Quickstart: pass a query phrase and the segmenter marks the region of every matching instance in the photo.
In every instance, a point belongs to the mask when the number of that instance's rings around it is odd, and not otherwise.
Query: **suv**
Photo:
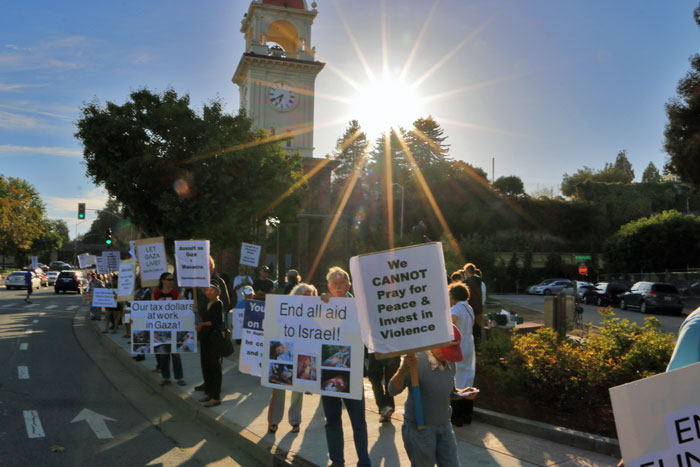
[[[584,296],[584,302],[587,304],[594,304],[598,306],[616,306],[619,304],[621,295],[627,292],[628,288],[625,284],[619,283],[601,282],[596,284],[594,288],[589,289]]]
[[[74,291],[80,294],[83,288],[87,285],[87,281],[81,271],[65,270],[60,272],[55,281],[54,288],[56,294],[62,291]]]
[[[633,285],[630,291],[621,296],[620,307],[624,310],[630,307],[634,307],[639,308],[640,312],[645,313],[650,310],[669,311],[678,315],[682,313],[683,305],[680,293],[676,286],[666,283],[638,282]]]

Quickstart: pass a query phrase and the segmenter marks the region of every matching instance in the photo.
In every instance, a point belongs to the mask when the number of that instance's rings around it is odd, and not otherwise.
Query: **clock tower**
[[[315,1],[308,10],[306,0],[253,0],[241,23],[241,30],[245,39],[245,50],[232,79],[239,87],[241,105],[258,128],[265,129],[275,136],[291,137],[282,144],[289,153],[298,151],[306,158],[313,158],[314,87],[316,75],[321,71],[325,64],[315,60],[315,47],[311,47],[311,25],[318,12]]]

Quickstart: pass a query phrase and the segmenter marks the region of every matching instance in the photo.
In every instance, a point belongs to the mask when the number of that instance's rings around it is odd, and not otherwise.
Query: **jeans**
[[[457,456],[457,448],[455,436],[450,422],[448,421],[440,425],[426,425],[423,430],[419,431],[414,423],[405,421],[402,427],[402,435],[404,446],[411,463],[411,467],[425,467],[437,465],[439,467],[459,467],[459,462]]]
[[[325,429],[330,460],[334,466],[344,466],[345,462],[344,455],[344,442],[342,422],[342,404],[344,403],[350,419],[353,431],[353,436],[356,452],[358,456],[358,466],[371,466],[368,451],[368,435],[365,417],[365,399],[358,400],[326,396],[322,396],[321,400],[326,420]]]
[[[183,370],[182,365],[181,358],[179,354],[156,354],[156,358],[159,364],[160,369],[161,373],[163,379],[170,379],[170,360],[172,356],[174,376],[177,381],[183,379]]]
[[[388,406],[395,410],[394,398],[388,393],[388,385],[391,379],[398,369],[401,361],[401,357],[393,357],[385,359],[376,359],[374,352],[369,355],[369,362],[367,375],[371,383],[376,402],[380,412],[384,407]]]

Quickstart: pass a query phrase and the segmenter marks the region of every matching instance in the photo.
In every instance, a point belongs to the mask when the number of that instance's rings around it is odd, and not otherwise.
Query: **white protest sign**
[[[245,311],[242,320],[243,326],[239,362],[239,371],[243,373],[255,376],[261,376],[261,369],[262,365],[264,344],[263,323],[264,318],[265,302],[252,300],[247,300],[240,302],[245,305],[241,308]]]
[[[106,288],[94,288],[92,291],[92,300],[91,307],[117,308],[117,303],[114,289]]]
[[[258,267],[260,255],[261,250],[261,246],[247,243],[242,243],[241,247],[240,258],[241,256],[240,264],[254,267]]]
[[[183,353],[196,352],[195,314],[193,310],[193,300],[157,300],[153,301],[131,301],[131,325],[132,339],[131,350],[133,354],[166,353]]]
[[[242,339],[242,333],[244,318],[245,306],[246,300],[239,300],[236,304],[232,310],[231,329],[233,339]]]
[[[692,365],[609,389],[622,456],[626,467],[639,467],[683,466],[700,465],[700,376],[700,363]]]
[[[326,305],[318,296],[295,296],[267,294],[265,303],[264,340],[261,384],[268,387],[308,392],[342,398],[361,399],[363,394],[362,384],[364,353],[354,298],[331,298]]]
[[[36,256],[31,256],[31,266],[32,270],[34,270],[38,268],[38,257]]]
[[[357,302],[358,315],[364,341],[369,351],[384,354],[404,353],[443,346],[454,339],[450,310],[442,245],[438,242],[424,244],[350,258],[350,269]]]
[[[78,257],[79,266],[81,269],[85,269],[93,265],[96,265],[96,257],[87,253],[83,253],[85,254],[78,255],[77,259]]]
[[[97,270],[97,274],[107,274],[109,273],[109,269],[107,263],[106,258],[102,256],[96,256],[95,259],[96,268]]]
[[[115,251],[109,250],[111,251],[103,251],[102,256],[108,269],[110,273],[115,272],[119,270],[120,262],[120,251]]]
[[[164,243],[163,237],[155,237],[153,238],[143,239],[135,241],[138,262],[140,267],[141,277],[141,283],[143,287],[157,286],[161,273],[167,272],[167,266]]]
[[[210,283],[209,256],[210,244],[209,240],[187,240],[185,241],[175,241],[175,249],[176,271],[177,280],[180,287],[208,287]]]
[[[136,264],[135,260],[125,260],[120,263],[118,279],[118,297],[118,301],[128,301],[133,300],[136,268]]]
[[[133,240],[129,240],[129,254],[131,258],[136,259],[135,241]]]

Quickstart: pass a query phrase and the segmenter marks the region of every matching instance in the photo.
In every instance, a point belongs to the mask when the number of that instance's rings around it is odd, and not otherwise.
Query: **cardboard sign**
[[[157,300],[153,301],[131,301],[131,325],[132,341],[131,348],[132,354],[153,354],[188,353],[197,352],[195,325],[195,315],[192,300]]]
[[[163,237],[155,237],[153,238],[143,239],[135,241],[137,256],[141,274],[141,283],[143,287],[157,286],[161,274],[167,271],[167,266],[164,243]]]
[[[247,243],[242,243],[241,247],[240,258],[241,256],[240,264],[248,266],[257,267],[259,263],[260,254],[261,250],[261,246]]]
[[[38,268],[38,256],[31,256],[31,269],[34,270]]]
[[[244,316],[246,304],[246,300],[240,300],[232,310],[231,325],[232,339],[242,339],[242,333],[244,320]]]
[[[636,467],[682,466],[700,465],[700,383],[700,363],[692,365],[612,388],[610,392],[618,436],[625,466]]]
[[[296,296],[267,294],[265,303],[264,338],[261,384],[267,387],[308,392],[335,397],[361,399],[363,394],[362,378],[363,374],[364,349],[357,318],[355,300],[350,298],[331,298],[326,305],[318,296]]]
[[[117,308],[117,303],[114,289],[106,288],[96,288],[92,290],[92,298],[91,307]]]
[[[263,324],[264,318],[265,302],[253,300],[246,300],[238,303],[245,305],[242,308],[244,312],[242,322],[243,327],[241,341],[241,348],[239,360],[239,370],[243,373],[255,376],[261,376],[261,372],[263,357],[264,341]]]
[[[110,273],[118,271],[120,266],[120,251],[113,251],[103,251],[102,256],[105,262]]]
[[[136,266],[136,260],[125,260],[120,262],[118,281],[117,296],[117,300],[121,302],[133,300],[134,293]]]
[[[210,244],[209,240],[187,240],[185,241],[175,241],[176,274],[179,287],[208,287],[210,283],[209,256]]]
[[[106,259],[104,256],[96,256],[95,259],[97,274],[108,274],[109,270]]]
[[[85,253],[77,256],[78,260],[80,269],[85,269],[92,266],[96,266],[96,257],[87,253]]]
[[[350,258],[350,269],[357,302],[358,316],[364,342],[369,351],[385,356],[415,352],[444,346],[454,339],[450,310],[442,245],[438,242],[424,244]]]

